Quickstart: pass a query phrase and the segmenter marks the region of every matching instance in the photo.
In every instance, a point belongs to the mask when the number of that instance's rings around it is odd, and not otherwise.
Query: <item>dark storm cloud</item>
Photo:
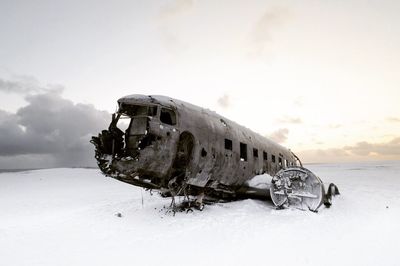
[[[89,164],[93,165],[93,147],[89,142],[90,136],[95,134],[107,126],[107,120],[109,120],[109,113],[97,110],[93,105],[83,104],[75,104],[71,101],[63,98],[60,91],[50,91],[40,94],[27,96],[26,98],[28,105],[19,109],[16,114],[9,113],[0,110],[0,156],[5,156],[34,155],[50,155],[57,164],[52,166],[81,166]]]
[[[287,140],[289,132],[289,129],[285,128],[280,128],[282,129],[279,129],[266,136],[268,138],[280,144],[284,143]]]

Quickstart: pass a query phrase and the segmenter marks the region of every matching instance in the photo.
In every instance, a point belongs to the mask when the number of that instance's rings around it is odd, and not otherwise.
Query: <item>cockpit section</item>
[[[171,109],[156,105],[137,105],[122,103],[120,103],[118,111],[114,114],[109,130],[113,131],[117,134],[121,134],[124,141],[123,150],[115,150],[113,154],[120,153],[125,154],[123,155],[137,156],[139,151],[151,145],[153,142],[169,136],[168,129],[165,133],[161,130],[169,126],[173,126],[177,124],[177,119],[175,111]]]
[[[124,176],[130,178],[145,178],[150,175],[153,180],[167,175],[171,169],[179,137],[179,132],[175,126],[177,125],[177,116],[176,111],[171,108],[156,104],[135,104],[120,102],[118,111],[112,115],[112,120],[109,126],[108,130],[103,130],[97,137],[93,137],[91,142],[96,146],[96,157],[99,166],[105,174],[112,176]],[[160,181],[152,180],[152,185]]]

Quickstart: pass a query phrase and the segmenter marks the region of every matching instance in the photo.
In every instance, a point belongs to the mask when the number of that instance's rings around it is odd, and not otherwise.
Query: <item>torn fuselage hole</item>
[[[224,127],[227,127],[227,123],[224,121],[226,120],[220,119],[220,121]]]
[[[201,156],[204,157],[208,156],[207,155],[207,153],[205,149],[203,147],[201,151]]]
[[[184,173],[186,168],[189,164],[192,159],[192,154],[194,146],[194,138],[192,134],[188,132],[183,132],[180,136],[176,156],[174,162],[173,167],[176,171],[175,175],[179,174]]]
[[[152,145],[152,143],[156,140],[156,136],[152,134],[147,134],[139,143],[138,147],[141,151],[142,150],[148,146]]]

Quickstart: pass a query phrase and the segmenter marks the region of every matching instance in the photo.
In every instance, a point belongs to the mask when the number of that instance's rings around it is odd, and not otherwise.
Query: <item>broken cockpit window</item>
[[[124,132],[128,132],[130,127],[130,131],[140,128],[140,131],[145,131],[147,126],[147,117],[153,117],[157,115],[157,106],[133,105],[121,103],[120,108],[118,112],[120,114],[117,123],[117,127]],[[143,134],[146,132],[130,132],[130,134]],[[137,125],[139,124],[143,125],[140,127]]]
[[[169,109],[163,108],[161,108],[160,119],[161,122],[170,125],[176,125],[176,115],[174,111]]]
[[[151,116],[153,117],[157,115],[157,106],[134,105],[125,104],[121,103],[119,112],[127,115],[132,117],[133,116]]]
[[[130,122],[130,120],[131,118],[125,115],[121,115],[118,120],[117,123],[117,127],[124,132],[128,129]]]

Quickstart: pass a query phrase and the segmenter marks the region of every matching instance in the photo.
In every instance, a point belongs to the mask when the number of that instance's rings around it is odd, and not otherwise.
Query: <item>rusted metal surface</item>
[[[178,100],[163,96],[129,95],[118,100],[119,110],[114,114],[108,130],[104,130],[96,137],[92,137],[92,142],[96,147],[96,157],[99,166],[104,174],[133,185],[160,190],[167,194],[174,195],[200,195],[218,199],[222,198],[233,199],[239,197],[246,181],[257,175],[265,173],[273,176],[282,169],[289,167],[301,166],[300,160],[288,149],[244,127],[209,110]],[[126,129],[120,129],[122,121],[126,121]]]

